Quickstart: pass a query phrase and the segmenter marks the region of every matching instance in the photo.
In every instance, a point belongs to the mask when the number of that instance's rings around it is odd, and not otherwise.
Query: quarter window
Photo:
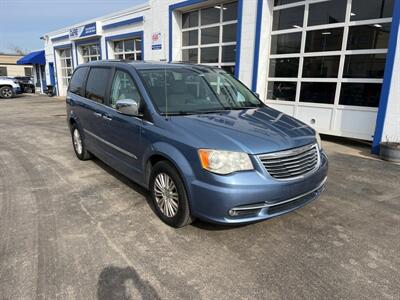
[[[131,76],[125,71],[117,70],[115,73],[114,78],[112,84],[110,98],[110,106],[114,108],[116,107],[116,101],[126,99],[135,100],[139,103],[141,102],[141,98],[139,92],[135,83]]]
[[[107,68],[91,68],[89,74],[86,85],[86,98],[101,103],[105,104],[105,96],[110,73],[110,70]]]
[[[216,66],[231,72],[235,71],[236,46],[237,16],[237,1],[227,3],[217,4],[211,7],[193,11],[182,14],[182,51],[181,49],[182,61],[186,62]]]
[[[82,96],[84,96],[84,84],[86,75],[88,68],[86,67],[82,67],[77,69],[76,69],[71,79],[71,81],[69,87],[69,91],[72,93]]]
[[[131,60],[142,60],[142,42],[141,38],[135,38],[133,39],[129,39],[117,41],[114,42],[114,51],[115,57],[116,59]]]

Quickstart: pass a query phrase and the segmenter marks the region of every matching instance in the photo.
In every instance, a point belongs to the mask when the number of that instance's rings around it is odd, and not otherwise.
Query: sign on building
[[[161,50],[162,48],[162,33],[160,32],[156,32],[152,34],[152,50]]]

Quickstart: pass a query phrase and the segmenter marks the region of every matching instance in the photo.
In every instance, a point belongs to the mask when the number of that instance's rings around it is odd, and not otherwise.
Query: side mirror
[[[260,97],[259,93],[255,92],[254,91],[254,95],[258,98],[260,98]]]
[[[136,116],[136,117],[140,116],[139,111],[139,105],[137,101],[132,99],[121,99],[123,100],[118,100],[116,103],[116,109],[119,113],[130,116]]]

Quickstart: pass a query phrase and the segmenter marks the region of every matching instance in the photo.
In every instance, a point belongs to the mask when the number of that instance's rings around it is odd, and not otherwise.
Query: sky
[[[93,18],[108,14],[131,7],[148,2],[145,0],[101,0],[99,1],[93,0],[0,0],[0,10],[1,14],[0,21],[0,52],[13,54],[15,47],[25,50],[30,51],[38,50],[43,48],[43,41],[39,39],[43,34],[87,20]]]

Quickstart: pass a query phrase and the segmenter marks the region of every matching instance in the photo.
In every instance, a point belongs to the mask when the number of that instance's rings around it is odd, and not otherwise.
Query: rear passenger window
[[[91,68],[87,81],[86,88],[86,98],[104,104],[105,100],[105,96],[109,77],[110,73],[110,69],[106,68]]]
[[[114,108],[116,107],[116,101],[126,99],[136,100],[140,106],[141,101],[141,97],[134,81],[130,75],[126,71],[117,70],[115,73],[114,78],[112,83],[110,99],[110,106]]]
[[[80,96],[84,96],[84,83],[85,77],[88,69],[87,67],[77,68],[73,75],[69,86],[69,90],[70,92]]]

